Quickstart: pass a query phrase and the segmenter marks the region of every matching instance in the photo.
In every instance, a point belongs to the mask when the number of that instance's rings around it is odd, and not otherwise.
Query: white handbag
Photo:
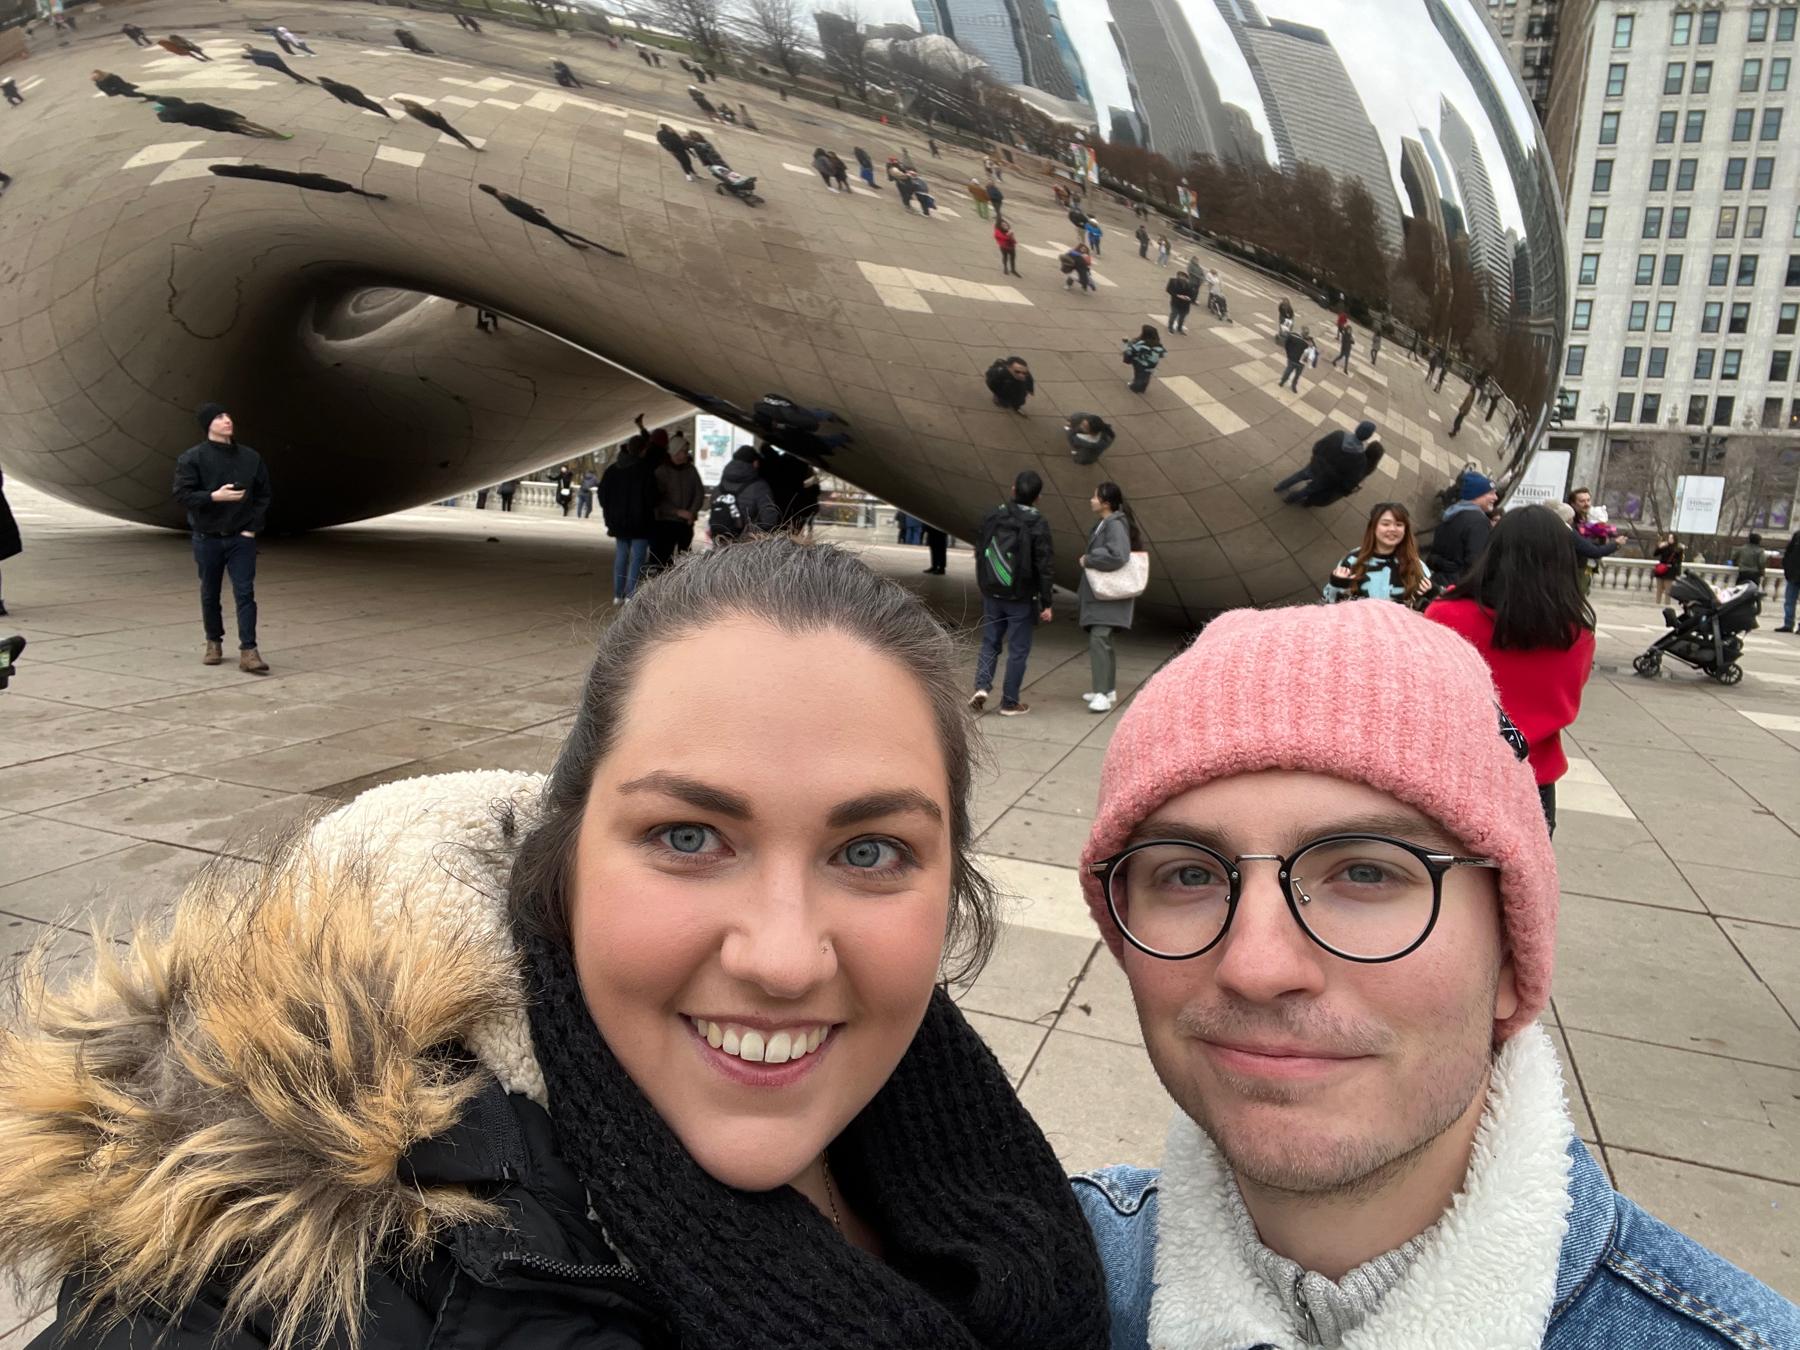
[[[1124,566],[1113,571],[1098,571],[1090,568],[1084,570],[1092,596],[1099,600],[1117,600],[1134,599],[1146,590],[1149,576],[1149,553],[1134,550]]]

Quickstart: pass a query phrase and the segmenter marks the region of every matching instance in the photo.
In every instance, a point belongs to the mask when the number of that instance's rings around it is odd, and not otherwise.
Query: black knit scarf
[[[874,1258],[843,1239],[809,1201],[788,1186],[760,1193],[737,1190],[713,1179],[696,1164],[624,1070],[594,1026],[567,950],[559,943],[521,936],[535,988],[529,1020],[562,1156],[585,1179],[607,1238],[660,1298],[681,1350],[1105,1350],[1109,1334],[1103,1274],[1088,1230],[1057,1159],[984,1044],[941,989],[934,995],[921,1028],[890,1080],[830,1147],[832,1175],[849,1204],[881,1237],[885,1259]]]

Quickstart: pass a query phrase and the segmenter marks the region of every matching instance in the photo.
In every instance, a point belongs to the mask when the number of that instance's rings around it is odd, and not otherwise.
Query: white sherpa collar
[[[1515,1035],[1499,1053],[1463,1190],[1433,1229],[1408,1272],[1368,1319],[1342,1342],[1342,1350],[1538,1350],[1549,1319],[1570,1204],[1568,1189],[1570,1123],[1555,1049],[1542,1027],[1534,1024]],[[1305,1350],[1275,1295],[1255,1274],[1233,1225],[1224,1188],[1237,1184],[1211,1140],[1184,1114],[1176,1113],[1169,1132],[1161,1177],[1155,1278],[1148,1330],[1151,1350],[1241,1350],[1255,1346]]]

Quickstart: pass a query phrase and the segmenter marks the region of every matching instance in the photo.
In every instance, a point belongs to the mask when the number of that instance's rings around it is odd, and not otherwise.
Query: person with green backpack
[[[1044,484],[1038,472],[1024,469],[1015,478],[1011,500],[989,511],[981,523],[976,542],[977,583],[982,595],[982,639],[970,709],[980,713],[992,695],[992,685],[1003,640],[1007,647],[1007,659],[999,715],[1018,716],[1031,710],[1019,697],[1037,622],[1051,622],[1054,567],[1053,545],[1048,522],[1034,506]]]
[[[1134,368],[1134,376],[1129,386],[1132,392],[1143,393],[1148,387],[1152,372],[1166,353],[1157,330],[1154,326],[1145,324],[1136,339],[1125,339],[1123,343],[1122,360]]]

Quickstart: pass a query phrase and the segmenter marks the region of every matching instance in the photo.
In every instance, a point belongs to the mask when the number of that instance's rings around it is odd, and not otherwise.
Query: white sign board
[[[750,443],[750,438],[730,422],[710,415],[698,414],[695,418],[695,463],[703,483],[708,487],[717,487],[724,468],[740,443]]]
[[[1538,450],[1528,463],[1524,474],[1515,486],[1506,504],[1507,511],[1529,505],[1548,505],[1563,498],[1568,480],[1571,452],[1564,450]]]
[[[1677,533],[1712,534],[1717,532],[1726,482],[1723,476],[1684,475],[1677,478],[1672,529]]]

